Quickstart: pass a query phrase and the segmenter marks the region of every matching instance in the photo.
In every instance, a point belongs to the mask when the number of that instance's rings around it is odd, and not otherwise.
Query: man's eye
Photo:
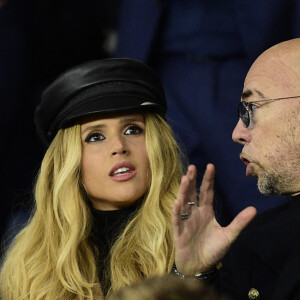
[[[257,105],[253,104],[249,104],[249,109],[253,115],[254,111],[259,107]]]
[[[91,133],[86,137],[85,142],[89,143],[101,141],[106,139],[105,136],[104,137],[101,133],[97,132],[93,132]]]
[[[125,130],[124,135],[135,135],[139,134],[143,132],[143,129],[140,127],[136,125],[132,125],[130,126]]]

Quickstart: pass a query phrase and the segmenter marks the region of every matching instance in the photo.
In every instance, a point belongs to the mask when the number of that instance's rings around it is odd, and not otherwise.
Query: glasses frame
[[[300,95],[298,96],[282,97],[278,98],[266,99],[253,101],[249,102],[245,101],[241,101],[238,105],[238,116],[242,121],[245,128],[248,128],[251,122],[253,113],[253,106],[256,106],[255,103],[268,102],[276,101],[281,100],[292,99],[296,98],[300,98]],[[242,107],[247,110],[246,111],[247,114],[241,114],[241,107]]]

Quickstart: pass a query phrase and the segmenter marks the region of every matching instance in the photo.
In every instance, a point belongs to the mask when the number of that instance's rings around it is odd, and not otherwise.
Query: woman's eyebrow
[[[96,124],[98,125],[90,126],[89,126],[82,131],[81,135],[83,135],[85,132],[94,130],[98,130],[103,128],[106,126],[103,124]]]
[[[103,124],[95,124],[97,125],[89,126],[83,130],[81,134],[83,135],[85,132],[89,131],[98,130],[107,127],[107,125]],[[144,120],[139,118],[135,118],[134,117],[130,118],[124,118],[120,119],[119,124],[124,124],[134,122],[143,122]]]
[[[121,124],[135,122],[141,122],[145,121],[143,119],[135,118],[122,118],[119,123]]]

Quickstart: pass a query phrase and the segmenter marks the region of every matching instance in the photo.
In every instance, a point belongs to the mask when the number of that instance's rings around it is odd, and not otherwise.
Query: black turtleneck
[[[91,209],[92,214],[94,219],[94,224],[92,232],[92,240],[98,250],[98,259],[97,264],[99,281],[101,283],[104,295],[106,295],[110,287],[110,276],[108,275],[110,262],[110,250],[112,246],[127,224],[134,214],[136,210],[138,205],[136,203],[135,205],[125,208],[119,210],[107,211],[103,211],[92,208]]]

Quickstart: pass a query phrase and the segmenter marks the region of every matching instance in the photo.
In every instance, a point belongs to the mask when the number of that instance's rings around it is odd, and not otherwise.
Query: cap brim
[[[93,116],[91,115],[110,113],[114,112],[135,111],[155,111],[159,112],[159,105],[149,99],[143,99],[143,97],[137,97],[133,95],[123,95],[109,95],[105,96],[106,101],[99,101],[100,99],[105,97],[103,95],[87,100],[81,103],[76,107],[71,110],[72,111],[68,110],[66,115],[60,116],[62,121],[58,122],[61,128],[70,126],[80,122],[84,117]]]

